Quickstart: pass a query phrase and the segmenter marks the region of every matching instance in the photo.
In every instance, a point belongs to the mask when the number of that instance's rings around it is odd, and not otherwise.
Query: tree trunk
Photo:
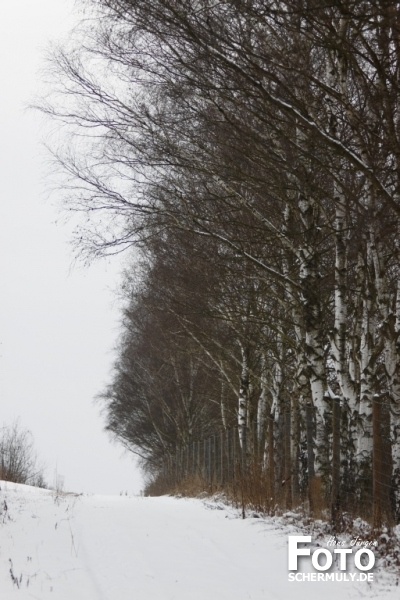
[[[259,456],[262,457],[262,453],[265,445],[266,433],[266,423],[268,404],[268,392],[267,388],[266,365],[266,360],[264,352],[261,357],[261,373],[260,380],[261,390],[258,402],[257,411],[257,443]]]
[[[339,524],[340,512],[340,460],[341,456],[340,439],[341,417],[340,397],[335,396],[332,400],[332,471],[331,507],[331,521],[336,531]]]
[[[383,458],[381,430],[381,399],[375,395],[373,403],[373,525],[376,530],[380,530],[382,525],[383,509],[383,503],[382,492],[383,488],[382,483]]]
[[[315,472],[314,437],[314,408],[311,402],[308,402],[306,406],[306,428],[307,450],[308,478],[308,495],[310,515],[314,515],[314,499],[313,495]]]
[[[271,505],[273,509],[275,505],[275,463],[274,440],[274,415],[272,411],[269,416],[268,423],[268,472],[269,490]]]
[[[291,418],[291,481],[292,503],[293,506],[297,506],[300,498],[299,475],[299,462],[300,440],[300,425],[299,402],[297,397],[292,391],[290,416]]]
[[[292,476],[291,453],[291,425],[290,404],[287,400],[284,416],[284,438],[285,442],[284,449],[284,477],[283,482],[284,490],[284,501],[286,508],[291,509],[292,507]]]
[[[242,357],[242,366],[238,404],[238,426],[239,440],[242,456],[242,466],[245,466],[247,455],[247,421],[248,401],[249,379],[249,372],[248,357],[246,352],[242,345],[240,345]]]

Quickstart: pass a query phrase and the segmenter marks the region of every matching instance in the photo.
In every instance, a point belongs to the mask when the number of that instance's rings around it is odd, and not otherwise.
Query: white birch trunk
[[[268,405],[267,375],[266,370],[267,367],[265,353],[263,353],[261,359],[261,375],[260,380],[261,390],[257,408],[257,439],[260,450],[261,446],[264,442],[266,437],[266,421]]]
[[[305,335],[305,342],[307,366],[313,404],[316,410],[315,468],[315,475],[320,477],[326,458],[326,434],[325,413],[326,409],[325,400],[325,360],[323,344],[320,330],[321,316],[317,289],[318,279],[313,251],[304,246],[301,252],[300,278],[302,282]],[[304,198],[299,208],[304,215],[310,211],[311,205]]]
[[[281,395],[282,377],[282,371],[279,363],[275,363],[273,371],[271,390],[272,400],[272,406],[280,415],[281,409],[281,403],[280,399]]]
[[[347,333],[348,306],[347,293],[348,289],[347,272],[347,227],[346,198],[338,183],[334,180],[335,222],[335,318],[334,332],[331,342],[332,352],[335,364],[335,370],[343,401],[341,406],[350,413],[350,418],[355,413],[357,402],[357,391],[355,383],[356,370],[354,361],[351,357],[350,344]],[[345,98],[347,95],[347,67],[342,55],[332,50],[327,67],[327,81],[330,88],[337,89]],[[335,103],[332,98],[328,98],[328,111],[332,130],[334,134],[336,119]],[[348,27],[348,17],[341,17],[337,33],[341,39],[345,39]]]
[[[240,385],[238,403],[238,425],[239,441],[242,452],[245,454],[247,450],[247,423],[248,401],[249,373],[249,368],[247,354],[241,343],[240,345],[242,358],[242,367]]]
[[[324,376],[325,378],[325,366],[323,352],[319,339],[319,332],[316,330],[306,332],[306,343],[309,349],[308,356],[308,362],[311,370],[310,383],[313,403],[316,410],[316,428],[315,451],[315,472],[316,476],[320,476],[326,461],[326,428],[325,415],[326,409]]]
[[[373,382],[371,366],[372,340],[374,336],[375,325],[372,313],[372,303],[370,285],[366,275],[364,293],[361,332],[360,359],[360,369],[361,373],[360,388],[360,398],[358,415],[359,419],[357,450],[357,458],[359,462],[366,460],[370,460],[373,448],[372,423]]]
[[[221,416],[223,427],[226,431],[227,427],[227,413],[226,400],[226,396],[225,392],[226,386],[225,382],[222,382],[221,387],[220,406],[221,412]]]
[[[354,340],[348,328],[348,278],[347,249],[347,224],[346,201],[343,193],[335,181],[335,208],[336,212],[335,225],[335,260],[334,329],[331,341],[331,347],[337,381],[340,389],[341,403],[341,410],[347,412],[347,421],[349,425],[346,429],[341,431],[341,465],[349,465],[352,460],[357,440],[357,430],[355,426],[358,400],[357,391],[355,362],[354,358],[355,352],[353,345]]]
[[[386,368],[390,384],[390,393],[392,401],[391,421],[392,449],[393,471],[395,492],[396,512],[400,512],[400,377],[399,373],[400,369],[400,359],[399,355],[400,351],[400,278],[397,284],[395,308],[394,334],[391,339],[387,353]]]
[[[346,292],[348,287],[347,283],[347,252],[345,235],[346,225],[346,209],[344,195],[338,189],[335,195],[336,211],[335,227],[336,233],[335,282],[335,318],[334,333],[331,342],[332,352],[335,364],[335,369],[338,383],[340,388],[344,406],[349,408],[352,414],[356,408],[357,398],[357,394],[355,382],[349,370],[349,347],[350,345],[347,334],[347,321],[348,315],[347,296]],[[352,370],[354,374],[354,365]]]

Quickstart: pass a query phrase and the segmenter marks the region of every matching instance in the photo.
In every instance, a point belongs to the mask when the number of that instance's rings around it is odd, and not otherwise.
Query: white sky
[[[49,184],[44,177],[46,154],[41,145],[43,117],[25,108],[40,90],[39,69],[43,68],[44,50],[49,41],[59,39],[74,22],[73,0],[20,0],[0,3],[0,183],[0,425],[20,417],[22,425],[32,431],[38,455],[47,466],[46,477],[51,485],[56,471],[65,478],[65,490],[103,493],[138,492],[142,486],[141,478],[131,458],[124,455],[123,450],[111,444],[103,429],[103,421],[93,400],[108,380],[113,360],[113,350],[118,334],[119,312],[115,296],[122,264],[121,258],[97,263],[87,269],[73,266],[73,253],[70,245],[71,227],[64,224],[55,195],[48,193]]]

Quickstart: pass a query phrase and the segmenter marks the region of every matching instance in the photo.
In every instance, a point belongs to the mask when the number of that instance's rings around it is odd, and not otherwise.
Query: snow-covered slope
[[[0,599],[77,600],[286,600],[292,597],[298,600],[328,599],[369,597],[380,598],[398,598],[398,589],[387,586],[384,578],[374,584],[343,582],[289,582],[287,566],[287,535],[292,532],[278,528],[274,520],[239,519],[233,511],[213,509],[200,501],[164,497],[158,498],[57,495],[53,492],[1,482],[0,501],[3,508],[0,529]]]

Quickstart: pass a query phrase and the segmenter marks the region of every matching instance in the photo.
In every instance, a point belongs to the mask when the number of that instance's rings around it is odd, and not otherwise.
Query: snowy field
[[[392,584],[394,579],[382,573],[374,573],[375,583],[345,582],[288,582],[287,541],[293,530],[281,526],[277,520],[252,518],[241,520],[235,511],[198,500],[134,497],[78,496],[67,493],[58,498],[55,493],[24,486],[1,482],[0,500],[2,509],[0,532],[0,599],[75,600],[281,600],[369,598],[386,599],[399,598],[399,588]]]

